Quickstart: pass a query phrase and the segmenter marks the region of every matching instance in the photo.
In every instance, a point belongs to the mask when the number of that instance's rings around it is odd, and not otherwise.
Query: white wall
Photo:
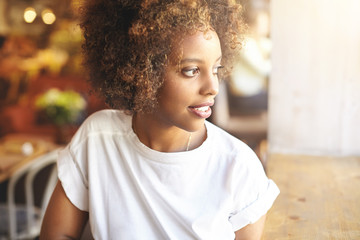
[[[289,153],[317,155],[360,155],[360,0],[354,0],[271,0],[271,32],[273,43],[272,59],[273,69],[270,80],[269,115],[269,150],[273,153]]]

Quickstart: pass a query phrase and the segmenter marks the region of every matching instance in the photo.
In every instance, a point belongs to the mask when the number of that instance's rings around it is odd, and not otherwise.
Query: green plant
[[[41,112],[53,123],[60,126],[64,125],[73,124],[77,123],[80,119],[85,109],[87,104],[85,100],[82,95],[75,91],[71,90],[62,91],[56,88],[52,88],[36,98],[35,103],[35,107]]]

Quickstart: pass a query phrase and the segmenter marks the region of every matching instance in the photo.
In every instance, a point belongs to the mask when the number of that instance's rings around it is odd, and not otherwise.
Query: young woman
[[[257,157],[246,145],[205,120],[211,115],[211,107],[218,92],[220,73],[226,74],[230,68],[232,58],[240,46],[242,24],[240,20],[240,6],[229,0],[147,0],[141,1],[97,0],[87,2],[84,8],[82,23],[85,39],[84,45],[85,61],[90,73],[90,80],[95,90],[100,92],[114,110],[105,110],[95,113],[85,121],[68,146],[60,153],[58,162],[59,182],[50,201],[42,226],[41,239],[77,239],[80,235],[88,219],[94,239],[260,239],[266,214],[279,192],[275,184],[267,178]]]

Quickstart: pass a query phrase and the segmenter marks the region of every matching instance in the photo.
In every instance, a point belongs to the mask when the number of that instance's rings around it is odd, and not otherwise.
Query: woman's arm
[[[57,239],[79,239],[81,236],[83,230],[88,219],[88,213],[80,210],[71,203],[67,197],[61,184],[60,181],[58,181],[47,208],[43,221],[40,236],[40,240]]]
[[[265,215],[262,217],[256,222],[252,224],[250,224],[239,230],[235,232],[235,240],[260,240],[262,235],[265,223],[266,215]]]

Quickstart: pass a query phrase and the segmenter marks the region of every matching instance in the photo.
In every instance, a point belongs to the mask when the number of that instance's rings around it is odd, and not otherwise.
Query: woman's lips
[[[191,106],[190,105],[189,110],[197,116],[201,118],[207,118],[211,116],[212,112],[211,105],[212,107],[213,103],[209,104],[205,104],[197,106]]]

